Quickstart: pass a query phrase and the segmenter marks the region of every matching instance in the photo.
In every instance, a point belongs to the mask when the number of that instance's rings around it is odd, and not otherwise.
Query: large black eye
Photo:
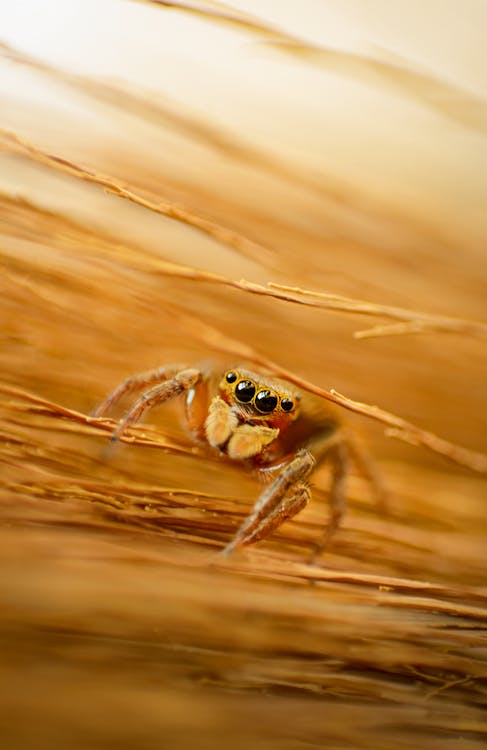
[[[238,400],[243,403],[247,403],[251,401],[255,393],[255,385],[249,380],[241,380],[237,385],[235,389],[235,393]]]
[[[277,398],[275,394],[268,390],[263,390],[258,392],[255,401],[255,405],[258,410],[264,413],[270,413],[276,408],[277,404]]]
[[[231,371],[226,374],[225,378],[228,383],[232,383],[236,381],[237,379],[237,375],[235,372]]]
[[[285,411],[287,412],[292,410],[294,406],[294,402],[291,399],[287,398],[283,398],[281,401],[281,408]]]

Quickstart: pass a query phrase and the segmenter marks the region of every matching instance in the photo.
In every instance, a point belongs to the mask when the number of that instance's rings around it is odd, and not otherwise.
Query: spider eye
[[[237,400],[243,403],[247,403],[251,401],[254,396],[255,392],[255,385],[249,380],[241,380],[237,385],[235,389],[235,393]]]
[[[283,398],[281,401],[281,407],[283,411],[288,412],[292,410],[294,406],[294,402],[291,399],[287,398]]]
[[[263,390],[258,392],[255,401],[255,405],[258,410],[264,413],[270,413],[276,408],[278,400],[275,394],[268,390]]]
[[[234,371],[230,371],[226,374],[225,378],[226,382],[230,383],[234,383],[237,379],[237,375]]]

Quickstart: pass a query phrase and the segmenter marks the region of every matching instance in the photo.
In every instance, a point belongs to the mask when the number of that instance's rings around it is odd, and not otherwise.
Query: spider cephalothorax
[[[300,396],[278,381],[272,380],[243,369],[233,369],[226,372],[219,385],[219,392],[211,401],[205,423],[205,435],[209,444],[223,451],[232,459],[241,460],[259,457],[258,463],[265,463],[272,455],[272,446],[298,416]]]
[[[311,498],[307,481],[316,464],[328,456],[334,469],[330,496],[332,515],[324,536],[316,545],[315,554],[321,551],[338,525],[344,510],[345,495],[344,491],[348,460],[347,444],[340,433],[338,421],[321,400],[307,393],[300,395],[290,384],[241,367],[231,368],[215,379],[215,374],[184,366],[173,365],[159,368],[125,380],[101,405],[94,416],[101,416],[127,392],[144,391],[112,435],[112,440],[118,439],[128,426],[139,420],[145,411],[178,395],[184,394],[187,423],[193,434],[229,460],[238,461],[260,473],[274,471],[278,474],[261,494],[249,516],[226,547],[227,552],[266,537],[284,521],[299,512]]]

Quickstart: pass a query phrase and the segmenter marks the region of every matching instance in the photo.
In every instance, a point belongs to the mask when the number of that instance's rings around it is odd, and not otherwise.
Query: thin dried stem
[[[17,399],[22,404],[31,404],[27,407],[31,413],[69,421],[64,423],[65,429],[69,430],[68,424],[73,422],[83,427],[84,434],[96,434],[100,432],[112,434],[119,423],[113,419],[93,417],[63,406],[44,398],[19,388],[2,383],[0,383],[0,392]],[[160,430],[156,432],[146,425],[139,427],[135,426],[130,428],[119,438],[121,442],[134,445],[157,448],[173,453],[180,453],[194,456],[196,452],[194,446],[186,446],[175,442],[164,435]]]
[[[297,164],[290,164],[280,155],[272,154],[239,137],[235,131],[225,131],[221,126],[210,123],[194,113],[190,114],[175,103],[169,101],[165,94],[163,98],[154,91],[142,91],[140,86],[133,90],[126,84],[78,75],[48,64],[0,41],[0,55],[13,63],[31,68],[73,88],[97,100],[138,117],[144,122],[151,122],[159,128],[172,128],[178,133],[221,154],[227,159],[231,159],[246,166],[253,166],[285,180],[294,185],[298,185],[326,200],[341,204],[359,202],[362,207],[370,202],[366,197],[352,198],[352,188],[339,183],[337,179],[329,176],[317,178]],[[370,204],[367,208],[369,212],[377,209]]]
[[[140,270],[220,285],[255,295],[266,296],[290,303],[341,312],[371,316],[385,317],[404,322],[401,326],[381,326],[353,333],[355,338],[411,333],[453,333],[483,338],[487,337],[487,324],[461,319],[408,310],[403,308],[350,298],[339,295],[271,282],[264,285],[243,279],[237,280],[204,270],[151,257],[145,262],[142,258],[141,252],[125,245],[117,245],[117,252],[122,248],[131,255],[133,261]],[[185,211],[171,204],[157,204],[130,190],[110,177],[97,174],[58,156],[48,154],[13,133],[0,129],[0,135],[4,140],[0,145],[0,150],[6,150],[26,156],[48,167],[65,172],[79,179],[100,185],[110,192],[132,201],[143,207],[194,226],[190,220],[183,218]],[[208,222],[208,233],[233,248],[238,249],[224,227]],[[251,243],[255,251],[261,252],[262,246]],[[202,220],[201,229],[207,220]],[[241,238],[247,243],[247,238]]]
[[[315,44],[273,25],[258,17],[243,13],[223,3],[217,4],[201,2],[196,3],[185,0],[139,0],[165,9],[169,8],[202,17],[212,22],[231,26],[260,38],[264,44],[282,53],[353,79],[364,80],[373,85],[393,87],[406,95],[439,112],[444,116],[483,133],[487,130],[487,111],[484,100],[471,94],[463,88],[425,70],[419,70],[408,60],[382,52],[380,58]]]
[[[228,228],[194,213],[183,207],[170,201],[146,193],[147,197],[138,192],[130,189],[120,181],[111,176],[97,172],[54,154],[50,154],[35,146],[25,139],[7,130],[0,129],[0,136],[3,140],[0,144],[0,150],[27,157],[42,165],[104,188],[107,192],[127,200],[149,210],[197,229],[219,242],[252,259],[261,261],[272,256],[271,250]]]
[[[372,316],[381,316],[404,322],[401,326],[382,326],[354,333],[355,338],[396,334],[426,332],[466,334],[483,338],[487,336],[487,324],[472,321],[408,310],[403,308],[350,298],[338,295],[270,282],[268,286],[273,290],[285,292],[289,301],[299,301],[302,305],[306,299],[308,304],[317,307]]]

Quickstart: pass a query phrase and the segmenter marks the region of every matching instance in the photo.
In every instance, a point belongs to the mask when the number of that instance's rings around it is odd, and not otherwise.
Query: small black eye
[[[264,413],[270,413],[276,408],[277,404],[277,398],[275,394],[268,390],[263,390],[258,392],[255,401],[256,408],[260,411]]]
[[[232,383],[236,381],[237,379],[237,375],[235,372],[231,371],[226,374],[225,378],[228,383]]]
[[[287,412],[292,410],[294,406],[294,402],[291,399],[287,398],[283,398],[281,401],[281,408],[285,411]]]
[[[255,393],[255,385],[249,380],[241,380],[237,385],[235,389],[235,393],[238,400],[243,403],[247,403],[251,401]]]

